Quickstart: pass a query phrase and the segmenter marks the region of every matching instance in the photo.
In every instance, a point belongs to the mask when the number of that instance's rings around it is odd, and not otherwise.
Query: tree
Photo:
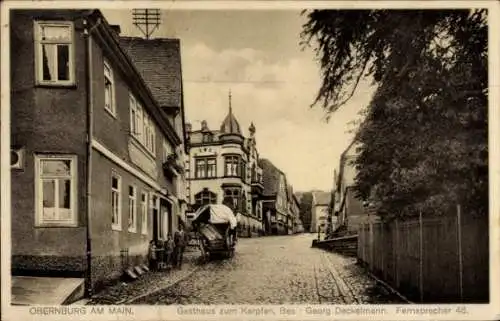
[[[362,145],[355,163],[358,170],[355,188],[362,199],[372,202],[382,215],[411,215],[420,210],[439,213],[459,202],[469,210],[484,214],[488,212],[487,85],[487,27],[485,10],[413,10],[409,11],[367,10],[342,11],[338,10],[319,10],[310,12],[302,34],[305,45],[316,41],[316,51],[320,58],[323,82],[313,105],[320,104],[330,114],[345,104],[355,91],[361,79],[372,79],[378,88],[369,106],[366,118],[359,128],[356,138]]]
[[[312,211],[312,203],[313,199],[312,192],[304,192],[300,200],[299,209],[299,215],[301,220],[303,224],[304,230],[308,231],[309,230],[311,225]]]

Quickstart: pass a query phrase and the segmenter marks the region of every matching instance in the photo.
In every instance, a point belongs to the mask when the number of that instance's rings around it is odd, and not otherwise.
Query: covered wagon
[[[209,204],[200,208],[195,214],[192,220],[193,227],[199,239],[199,244],[203,259],[207,259],[216,255],[221,255],[226,258],[234,256],[234,253],[236,241],[236,235],[237,219],[232,210],[227,206],[220,204]]]

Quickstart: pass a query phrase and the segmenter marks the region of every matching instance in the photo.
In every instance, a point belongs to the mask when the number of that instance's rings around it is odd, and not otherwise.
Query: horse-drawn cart
[[[230,208],[224,205],[214,204],[210,204],[204,206],[197,211],[192,222],[194,229],[199,240],[198,244],[199,244],[202,255],[202,259],[205,260],[218,255],[228,258],[234,256],[236,241],[236,230],[237,222],[236,217]]]

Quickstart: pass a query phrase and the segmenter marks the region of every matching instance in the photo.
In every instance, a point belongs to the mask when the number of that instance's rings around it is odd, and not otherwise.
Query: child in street
[[[157,268],[157,259],[156,246],[154,240],[151,240],[149,245],[148,252],[149,266],[151,270],[156,270]]]
[[[165,251],[167,260],[167,264],[172,267],[174,266],[175,262],[173,262],[174,257],[173,254],[175,246],[175,244],[171,234],[169,233],[167,237],[167,239],[165,243]]]

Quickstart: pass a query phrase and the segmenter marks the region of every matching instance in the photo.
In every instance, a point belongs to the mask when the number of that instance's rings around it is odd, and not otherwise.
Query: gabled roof
[[[332,196],[331,192],[314,192],[312,193],[313,197],[312,206],[325,205],[330,205],[331,200],[331,196]]]
[[[174,107],[181,108],[182,102],[182,75],[181,66],[180,39],[174,39],[163,38],[155,39],[145,39],[137,37],[120,37],[119,41],[121,46],[126,52],[139,71],[142,77],[150,89],[156,101],[162,108],[169,107]]]
[[[261,158],[258,162],[259,166],[263,169],[263,183],[264,189],[263,194],[269,196],[275,195],[278,193],[280,177],[281,175],[285,175],[273,164],[267,159]]]

